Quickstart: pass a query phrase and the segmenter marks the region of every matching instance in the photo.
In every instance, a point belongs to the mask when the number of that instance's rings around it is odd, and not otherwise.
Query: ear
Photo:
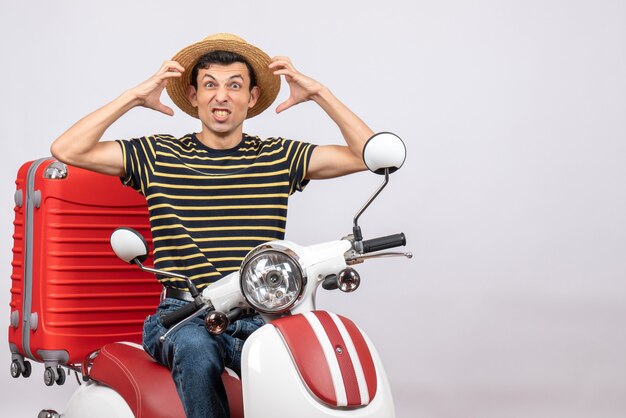
[[[189,85],[187,91],[187,97],[189,101],[193,107],[197,107],[198,106],[197,97],[197,93],[196,89],[193,85]]]
[[[261,91],[259,86],[254,86],[251,91],[250,93],[250,97],[248,109],[254,107],[260,96]]]

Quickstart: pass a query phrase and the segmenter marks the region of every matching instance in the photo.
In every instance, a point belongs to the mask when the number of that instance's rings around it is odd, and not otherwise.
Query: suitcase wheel
[[[65,383],[66,379],[66,375],[65,370],[59,367],[60,368],[57,368],[58,375],[56,381],[57,385],[62,385]]]
[[[19,360],[13,360],[10,366],[10,373],[13,378],[18,378],[21,374],[21,367],[18,361]]]
[[[31,375],[32,369],[31,363],[28,361],[24,361],[24,368],[22,371],[22,373],[23,377],[27,378]]]
[[[44,372],[44,382],[46,386],[51,386],[53,385],[56,378],[54,371],[51,367],[47,367]]]
[[[46,386],[52,386],[55,382],[59,385],[63,385],[66,380],[66,375],[64,370],[60,367],[56,367],[56,371],[53,367],[47,367],[44,372],[44,382]]]
[[[11,364],[10,369],[11,376],[14,378],[18,378],[21,375],[27,378],[31,375],[32,369],[31,363],[28,361],[24,361],[22,366],[17,359],[14,359]]]

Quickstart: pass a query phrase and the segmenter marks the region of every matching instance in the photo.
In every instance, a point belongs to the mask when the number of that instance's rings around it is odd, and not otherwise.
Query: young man
[[[189,276],[199,289],[238,269],[248,251],[261,243],[284,238],[288,196],[297,190],[302,190],[310,179],[331,178],[366,169],[362,160],[362,145],[374,133],[323,85],[297,71],[287,57],[271,58],[258,48],[231,34],[215,34],[183,49],[170,61],[165,62],[155,75],[79,121],[52,144],[51,152],[60,161],[102,173],[118,176],[145,196],[149,207],[156,268]],[[228,404],[220,377],[225,365],[238,371],[243,340],[263,323],[258,317],[236,321],[225,334],[213,336],[204,331],[203,317],[187,323],[160,343],[159,338],[165,331],[159,317],[186,304],[190,298],[185,282],[167,277],[157,277],[166,288],[165,299],[144,324],[144,348],[157,361],[169,367],[188,417],[228,417]],[[280,76],[284,77],[290,88],[290,97],[275,109],[280,112],[307,100],[315,101],[339,127],[347,145],[320,146],[279,138],[264,140],[243,133],[243,120],[260,114],[276,99],[280,86]],[[201,120],[201,131],[178,138],[168,135],[157,135],[122,141],[100,141],[106,129],[134,106],[143,106],[172,116],[174,111],[159,101],[164,87],[178,108]]]

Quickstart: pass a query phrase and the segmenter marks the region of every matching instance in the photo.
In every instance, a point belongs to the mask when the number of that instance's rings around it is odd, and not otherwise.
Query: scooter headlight
[[[256,310],[263,313],[277,314],[285,311],[292,307],[302,293],[305,283],[305,279],[295,255],[288,254],[287,251],[269,247],[261,247],[249,254],[243,262],[240,276],[242,292],[247,302]]]

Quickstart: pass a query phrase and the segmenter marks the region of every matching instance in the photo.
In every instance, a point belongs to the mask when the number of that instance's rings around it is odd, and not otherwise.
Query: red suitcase
[[[107,343],[118,341],[140,342],[142,325],[145,316],[153,312],[158,304],[161,287],[154,277],[117,259],[108,243],[111,231],[120,226],[130,226],[150,239],[148,210],[144,197],[130,188],[123,186],[118,178],[95,173],[60,163],[50,157],[24,164],[19,170],[16,182],[12,284],[11,291],[11,319],[8,332],[12,356],[11,373],[14,377],[31,375],[31,365],[25,358],[45,363],[44,380],[47,385],[62,384],[66,375],[60,365],[75,368],[93,352]]]

